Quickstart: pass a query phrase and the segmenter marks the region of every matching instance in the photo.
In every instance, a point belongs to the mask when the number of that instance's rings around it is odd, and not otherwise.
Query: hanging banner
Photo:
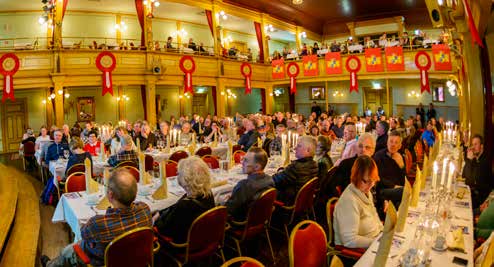
[[[250,64],[246,62],[244,62],[241,66],[240,71],[241,69],[241,74],[244,76],[245,80],[245,94],[251,94],[252,90],[251,86],[252,68]]]
[[[390,71],[404,71],[405,69],[404,59],[403,52],[403,48],[398,46],[399,47],[386,47],[385,49],[385,53],[387,70]]]
[[[195,70],[196,67],[195,62],[192,56],[185,55],[187,56],[182,56],[181,60],[180,58],[179,66],[182,71],[185,74],[184,79],[184,93],[188,93],[193,94],[192,74]]]
[[[296,78],[298,75],[300,70],[298,64],[294,62],[290,62],[292,63],[288,64],[287,69],[288,76],[290,77],[290,94],[296,94]]]
[[[304,76],[317,76],[318,74],[318,59],[317,55],[311,55],[309,56],[303,56],[302,58],[303,60]]]
[[[99,53],[96,59],[96,65],[99,70],[103,72],[102,79],[102,86],[103,88],[102,93],[103,97],[106,93],[110,93],[113,97],[113,91],[112,76],[111,72],[115,69],[116,65],[116,59],[114,55],[110,52],[109,51],[105,51],[100,53]]]
[[[479,33],[476,27],[468,1],[464,0],[463,1],[463,5],[465,9],[465,12],[468,18],[468,25],[472,38],[472,43],[476,43],[481,47],[483,48],[484,46],[482,41],[479,35]]]
[[[384,69],[383,66],[381,54],[381,49],[379,48],[367,48],[365,50],[366,68],[367,72],[383,72]]]
[[[417,67],[420,71],[420,76],[421,92],[422,94],[425,90],[426,91],[430,93],[430,88],[428,74],[428,70],[430,69],[431,65],[431,60],[429,55],[424,51],[421,51],[416,54],[415,61],[415,63]]]
[[[333,74],[340,74],[342,73],[342,69],[341,56],[340,52],[327,52],[325,56],[326,73],[330,75]]]
[[[4,79],[3,93],[2,102],[5,102],[6,99],[10,99],[11,101],[15,101],[13,82],[13,76],[18,70],[20,66],[19,58],[15,54],[11,53],[8,53],[3,55],[0,59],[0,73],[3,75]]]
[[[283,79],[285,78],[284,67],[284,60],[282,59],[278,60],[273,60],[272,63],[272,78],[275,79]]]
[[[347,58],[346,64],[346,68],[349,73],[350,71],[350,94],[353,90],[354,91],[358,93],[358,84],[357,73],[360,69],[361,67],[361,63],[358,57],[356,56],[351,56]]]
[[[440,44],[438,45],[432,45],[432,50],[434,62],[434,67],[436,71],[451,71],[452,69],[450,50],[449,46],[444,44]]]

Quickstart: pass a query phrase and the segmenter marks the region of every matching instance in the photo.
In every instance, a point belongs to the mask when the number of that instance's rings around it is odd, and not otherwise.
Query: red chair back
[[[244,229],[244,236],[251,236],[256,235],[262,232],[266,223],[270,220],[273,210],[274,203],[276,199],[276,191],[273,187],[263,192],[258,199],[253,202],[249,210],[247,217],[247,223]]]
[[[264,267],[264,265],[256,259],[248,257],[241,257],[243,256],[239,257],[233,258],[224,263],[221,267],[229,267],[233,266],[248,267]],[[239,265],[237,265],[241,263],[243,264]]]
[[[81,172],[75,172],[68,176],[65,183],[65,193],[73,192],[77,192],[86,190],[86,186],[85,173]]]
[[[223,245],[225,230],[227,219],[227,211],[225,206],[218,206],[205,212],[194,220],[188,233],[188,245],[186,253],[187,258],[194,261],[211,255],[215,253],[219,247]]]
[[[417,161],[418,162],[423,162],[424,156],[424,152],[422,144],[420,140],[417,140],[417,141],[414,147],[416,153]]]
[[[82,163],[78,163],[80,164],[75,164],[70,167],[67,171],[67,176],[71,175],[72,173],[79,172],[83,172],[84,174],[85,170],[85,165]]]
[[[406,171],[407,175],[410,173],[413,163],[412,155],[410,151],[407,149],[405,149],[405,154],[406,158],[405,156],[406,164]]]
[[[202,147],[194,154],[202,158],[204,156],[208,155],[212,155],[212,150],[209,146],[206,146]]]
[[[137,182],[139,182],[140,178],[140,174],[139,170],[135,167],[131,166],[122,166],[118,168],[124,168],[126,169],[133,175]]]
[[[116,167],[117,168],[122,167],[129,166],[133,167],[138,168],[138,166],[135,162],[131,161],[123,161],[119,163],[118,163]]]
[[[23,146],[23,150],[25,158],[26,157],[30,157],[34,156],[35,152],[35,143],[30,141],[28,142],[26,142]]]
[[[108,245],[105,250],[105,267],[135,266],[138,267],[153,266],[153,246],[154,234],[152,229],[147,227],[141,227],[129,231],[116,238],[110,243]]]
[[[166,173],[167,177],[170,177],[177,176],[177,173],[178,163],[170,160],[169,159],[166,163]]]
[[[218,169],[220,167],[219,164],[219,160],[215,156],[207,155],[205,156],[203,156],[202,159],[211,169]]]
[[[154,160],[152,156],[150,155],[145,155],[145,172],[154,170]]]
[[[297,215],[304,213],[313,207],[315,194],[318,184],[318,178],[314,177],[305,184],[299,191],[295,199],[294,208],[294,214]]]
[[[187,158],[188,156],[187,152],[183,151],[184,150],[180,150],[175,152],[170,156],[169,160],[170,160],[174,161],[178,163],[181,159]]]
[[[234,153],[239,150],[241,150],[241,145],[237,145],[239,144],[235,145],[232,147],[232,153]]]
[[[241,163],[242,160],[246,153],[242,150],[237,150],[239,151],[235,151],[233,155],[234,159],[234,160],[236,164]]]
[[[292,231],[289,242],[289,253],[290,267],[318,267],[326,265],[326,258],[327,244],[325,232],[322,227],[313,221],[305,220],[296,225]]]

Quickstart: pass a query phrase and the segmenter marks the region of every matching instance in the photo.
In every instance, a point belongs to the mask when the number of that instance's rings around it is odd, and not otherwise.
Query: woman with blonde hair
[[[186,242],[189,228],[194,220],[203,213],[215,206],[214,198],[211,189],[211,177],[209,168],[203,160],[196,156],[192,156],[181,160],[178,165],[177,178],[178,184],[186,191],[185,195],[180,198],[177,203],[170,207],[153,216],[154,225],[156,226],[160,234],[171,238],[176,243],[182,243]]]
[[[379,233],[383,227],[375,207],[372,194],[370,191],[379,179],[377,166],[373,159],[366,154],[357,158],[352,168],[350,178],[351,182],[343,192],[335,207],[333,226],[335,234],[335,244],[351,248],[368,248]]]

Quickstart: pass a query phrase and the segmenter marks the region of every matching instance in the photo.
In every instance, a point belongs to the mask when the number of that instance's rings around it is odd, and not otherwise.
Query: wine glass
[[[66,159],[68,159],[70,155],[70,151],[68,150],[64,150],[63,152],[65,160]]]

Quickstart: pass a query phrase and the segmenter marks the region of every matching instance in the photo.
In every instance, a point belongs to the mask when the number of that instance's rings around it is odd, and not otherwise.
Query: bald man
[[[113,208],[109,207],[104,215],[96,215],[88,220],[86,224],[81,227],[81,232],[82,240],[75,244],[71,244],[64,248],[59,256],[51,261],[45,254],[41,259],[43,266],[55,267],[60,266],[85,266],[85,263],[78,256],[74,249],[74,245],[78,246],[89,258],[91,265],[96,266],[102,266],[104,263],[104,254],[106,246],[114,239],[120,235],[133,229],[140,227],[152,227],[152,219],[149,207],[145,204],[141,202],[134,203],[137,192],[137,183],[135,179],[129,171],[125,169],[118,169],[113,171],[109,179],[106,191],[106,195]]]
[[[300,137],[297,145],[295,151],[296,160],[291,163],[281,171],[277,173],[272,177],[278,192],[277,198],[287,205],[291,205],[294,203],[296,195],[302,186],[311,179],[317,176],[319,171],[318,164],[313,159],[317,144],[316,139],[310,136],[304,136]]]

